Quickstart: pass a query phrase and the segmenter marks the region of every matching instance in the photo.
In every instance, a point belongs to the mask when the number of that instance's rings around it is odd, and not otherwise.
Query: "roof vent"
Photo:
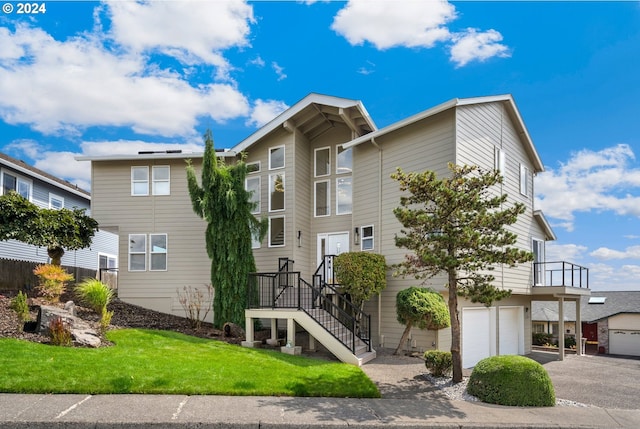
[[[604,304],[606,300],[606,297],[591,296],[588,303],[591,304]]]
[[[157,154],[177,154],[182,153],[182,150],[178,149],[174,150],[156,151],[138,151],[139,156],[140,155]]]

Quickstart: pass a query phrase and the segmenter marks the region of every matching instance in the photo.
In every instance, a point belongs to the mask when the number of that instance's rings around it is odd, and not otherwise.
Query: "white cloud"
[[[45,134],[77,134],[88,126],[126,126],[139,133],[172,136],[193,134],[198,117],[207,116],[218,122],[249,114],[249,103],[232,83],[215,83],[193,87],[177,73],[147,65],[145,57],[128,54],[117,54],[106,49],[101,41],[91,36],[77,36],[60,43],[41,30],[19,24],[14,32],[0,31],[0,45],[12,45],[10,58],[4,58],[0,63],[0,117],[9,124],[29,124],[32,128]]]
[[[545,247],[546,253],[546,261],[560,261],[564,260],[571,261],[580,261],[587,250],[586,246],[571,244],[558,244],[551,242],[547,242]]]
[[[247,125],[252,125],[258,127],[260,127],[269,122],[289,107],[284,102],[275,100],[262,100],[258,99],[255,103],[249,120],[247,121]]]
[[[336,32],[346,38],[351,45],[362,45],[366,42],[373,44],[377,49],[382,50],[396,47],[419,48],[432,48],[438,43],[449,43],[451,61],[459,68],[473,61],[484,61],[493,57],[509,57],[509,48],[501,43],[503,36],[495,30],[482,31],[472,28],[457,32],[450,29],[451,24],[457,17],[455,6],[446,0],[428,1],[391,1],[349,0],[346,5],[335,17],[331,27]]]
[[[589,285],[590,289],[600,291],[640,290],[640,265],[630,265],[614,266],[606,264],[590,264],[589,273],[590,280]]]
[[[601,260],[626,259],[640,259],[640,246],[631,246],[622,251],[611,249],[605,247],[601,247],[590,253],[590,256],[594,257]]]
[[[475,29],[471,28],[464,32],[454,35],[452,39],[454,43],[451,49],[451,60],[459,67],[465,66],[470,62],[476,60],[481,62],[493,57],[506,57],[510,56],[509,50],[507,46],[500,43],[504,37],[498,32],[492,29],[484,32],[479,32]]]
[[[544,211],[547,216],[561,221],[568,230],[572,230],[575,212],[602,211],[610,211],[620,215],[631,215],[640,217],[640,169],[631,167],[629,162],[636,159],[630,145],[620,144],[619,145],[598,151],[584,150],[573,154],[567,163],[554,170],[550,169],[538,175],[535,180],[536,192],[536,207]]]
[[[283,80],[287,78],[287,76],[284,72],[284,68],[282,67],[277,63],[276,62],[272,62],[272,67],[278,78],[277,80],[279,81]]]

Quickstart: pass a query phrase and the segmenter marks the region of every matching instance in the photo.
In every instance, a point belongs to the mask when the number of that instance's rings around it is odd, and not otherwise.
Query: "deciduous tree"
[[[511,204],[507,200],[507,194],[497,192],[495,185],[502,183],[502,178],[498,171],[485,171],[475,166],[460,166],[449,164],[450,176],[439,179],[433,171],[404,173],[400,168],[391,177],[400,183],[400,189],[410,195],[401,197],[400,204],[393,212],[404,228],[395,240],[397,246],[412,251],[398,267],[397,275],[412,275],[419,279],[427,279],[444,272],[449,292],[448,302],[452,337],[451,349],[453,364],[453,382],[462,381],[462,366],[458,295],[487,305],[510,295],[511,290],[504,290],[493,285],[494,277],[490,272],[500,264],[511,266],[533,260],[532,252],[512,247],[516,242],[518,236],[505,228],[515,223],[519,215],[525,213],[525,206],[520,203]]]

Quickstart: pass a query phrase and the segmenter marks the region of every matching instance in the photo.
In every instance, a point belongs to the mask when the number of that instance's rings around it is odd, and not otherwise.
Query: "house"
[[[254,215],[269,219],[268,235],[262,242],[253,242],[258,273],[249,280],[258,298],[247,309],[247,346],[253,342],[253,319],[270,320],[273,329],[281,319],[287,322],[287,343],[295,346],[295,326],[301,327],[343,360],[359,364],[375,356],[375,347],[397,347],[404,327],[396,321],[395,296],[399,290],[418,283],[412,279],[395,278],[388,274],[388,287],[351,321],[343,310],[347,304],[334,289],[332,256],[349,251],[366,251],[384,254],[389,265],[403,260],[405,251],[395,247],[394,237],[401,229],[391,210],[399,204],[399,185],[389,177],[400,166],[406,171],[434,170],[440,175],[448,174],[447,163],[472,164],[488,169],[498,168],[506,178],[498,191],[509,194],[509,201],[525,203],[526,212],[511,229],[518,235],[517,247],[533,251],[536,262],[495,269],[495,285],[514,291],[511,297],[487,307],[460,300],[463,367],[470,367],[486,356],[498,354],[527,354],[531,349],[531,327],[530,310],[532,300],[575,301],[589,293],[586,268],[565,262],[558,268],[544,260],[545,241],[556,239],[543,214],[533,208],[533,177],[544,168],[512,97],[505,95],[451,100],[379,130],[360,101],[312,93],[229,150],[217,154],[232,160],[243,152],[251,169],[245,183],[258,205]],[[119,232],[121,265],[120,298],[130,302],[169,313],[184,314],[175,291],[185,285],[196,285],[209,282],[209,264],[204,245],[204,222],[193,213],[186,185],[185,159],[191,159],[197,171],[202,165],[202,154],[165,153],[80,157],[92,162],[92,211],[98,221]],[[435,331],[414,330],[407,348],[419,351],[435,348],[447,350],[451,344],[450,329]],[[444,276],[431,279],[427,284],[447,296]],[[553,276],[559,268],[572,275]]]
[[[640,291],[609,291],[605,292],[593,291],[590,296],[582,299],[580,307],[582,336],[591,344],[597,344],[598,352],[620,355],[640,356]],[[559,316],[558,302],[534,302],[532,308],[532,319],[534,332],[546,332],[556,336],[558,332]],[[574,306],[564,306],[564,316],[566,333],[574,334],[576,325],[576,314]]]
[[[66,181],[60,179],[10,156],[0,152],[0,195],[13,191],[17,192],[40,208],[59,209],[63,208],[70,209],[77,208],[86,209],[89,215],[91,197],[88,192]],[[102,229],[97,231],[89,248],[70,251],[66,251],[61,260],[62,266],[81,268],[97,272],[101,269],[117,269],[117,235]],[[30,245],[14,240],[0,241],[0,264],[9,264],[9,261],[25,261],[37,263],[48,263],[49,259],[46,248]],[[0,278],[0,287],[14,288],[13,282],[6,278]]]

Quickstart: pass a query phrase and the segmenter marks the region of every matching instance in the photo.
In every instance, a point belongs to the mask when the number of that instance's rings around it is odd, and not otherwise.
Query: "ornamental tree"
[[[215,290],[213,307],[214,315],[214,325],[219,329],[227,322],[244,325],[244,312],[246,307],[248,274],[256,271],[252,248],[252,234],[263,238],[266,231],[266,224],[257,220],[252,213],[255,204],[251,200],[251,193],[245,190],[245,178],[248,170],[243,158],[236,163],[228,165],[216,156],[211,131],[205,133],[205,147],[200,186],[193,165],[188,160],[187,171],[188,188],[194,212],[207,222],[205,237],[206,250],[211,262],[211,283]]]
[[[450,318],[448,309],[443,297],[433,289],[416,287],[412,287],[399,291],[396,297],[396,310],[398,322],[406,326],[399,344],[394,353],[395,355],[399,354],[403,344],[407,341],[412,328],[415,326],[421,329],[425,329],[436,330],[445,328],[450,326]]]
[[[339,255],[335,258],[335,270],[337,279],[344,293],[349,294],[352,303],[361,310],[365,302],[375,296],[379,295],[386,286],[386,263],[383,255],[367,252],[346,252]]]
[[[52,265],[60,265],[62,257],[66,250],[77,250],[91,246],[92,239],[98,229],[98,222],[85,214],[85,209],[41,209],[17,193],[12,191],[0,197],[0,240],[14,239],[32,245],[46,247]]]
[[[523,203],[507,203],[507,194],[497,193],[493,186],[502,183],[502,178],[498,171],[485,171],[476,166],[460,166],[449,164],[450,176],[441,179],[432,171],[405,173],[399,168],[391,177],[400,183],[400,190],[410,194],[400,198],[400,207],[394,208],[394,214],[403,226],[401,233],[395,237],[396,246],[412,251],[397,267],[396,275],[411,275],[418,279],[427,279],[442,273],[447,276],[448,298],[452,338],[451,349],[453,364],[453,382],[462,382],[462,367],[458,295],[489,306],[492,302],[510,296],[511,290],[504,290],[493,285],[494,277],[491,272],[500,263],[511,267],[534,259],[532,253],[512,246],[517,241],[517,235],[507,230],[506,226],[514,224],[519,216],[526,211]]]

